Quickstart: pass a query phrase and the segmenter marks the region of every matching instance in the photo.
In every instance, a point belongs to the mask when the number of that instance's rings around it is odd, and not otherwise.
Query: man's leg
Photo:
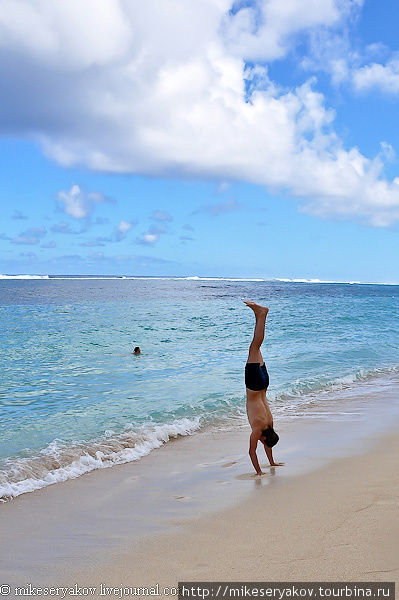
[[[255,326],[253,338],[249,348],[249,353],[247,361],[249,363],[259,363],[262,365],[264,361],[261,353],[260,348],[264,339],[265,325],[267,314],[269,309],[253,302],[249,302],[245,301],[245,304],[252,309],[255,315]]]

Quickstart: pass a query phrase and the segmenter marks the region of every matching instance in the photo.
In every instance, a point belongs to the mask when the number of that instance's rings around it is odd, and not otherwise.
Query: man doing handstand
[[[279,437],[273,428],[273,418],[265,395],[269,384],[269,376],[260,350],[264,337],[265,323],[269,308],[245,300],[246,305],[254,311],[256,321],[253,339],[250,345],[248,358],[245,369],[246,399],[247,414],[251,429],[249,454],[253,465],[258,475],[263,475],[257,457],[256,450],[259,439],[263,444],[271,467],[285,464],[274,462],[272,448],[278,441]]]

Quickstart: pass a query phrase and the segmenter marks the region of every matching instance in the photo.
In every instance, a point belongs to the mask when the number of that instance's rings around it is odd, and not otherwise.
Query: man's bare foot
[[[245,304],[254,311],[254,313],[259,315],[264,314],[265,316],[269,312],[269,308],[264,306],[262,306],[254,302],[250,301],[244,301]]]
[[[286,464],[283,462],[272,462],[274,463],[270,463],[270,466],[274,467],[275,466],[282,466]]]

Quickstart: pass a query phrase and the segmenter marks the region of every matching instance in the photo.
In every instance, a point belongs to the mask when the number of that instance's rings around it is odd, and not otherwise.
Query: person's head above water
[[[137,355],[141,354],[141,350],[139,346],[136,346],[133,351],[133,354]]]

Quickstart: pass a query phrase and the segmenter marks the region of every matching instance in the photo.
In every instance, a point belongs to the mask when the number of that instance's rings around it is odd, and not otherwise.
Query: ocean
[[[4,278],[0,278],[0,497],[3,501],[98,469],[137,460],[178,436],[192,435],[205,428],[241,427],[245,421],[245,392],[243,372],[254,323],[253,313],[241,301],[248,298],[269,306],[263,354],[271,378],[268,396],[275,421],[321,415],[325,397],[340,412],[362,381],[383,382],[391,373],[399,373],[399,286],[387,285],[194,278],[84,278],[80,277]],[[140,357],[131,354],[137,344],[143,349]]]

